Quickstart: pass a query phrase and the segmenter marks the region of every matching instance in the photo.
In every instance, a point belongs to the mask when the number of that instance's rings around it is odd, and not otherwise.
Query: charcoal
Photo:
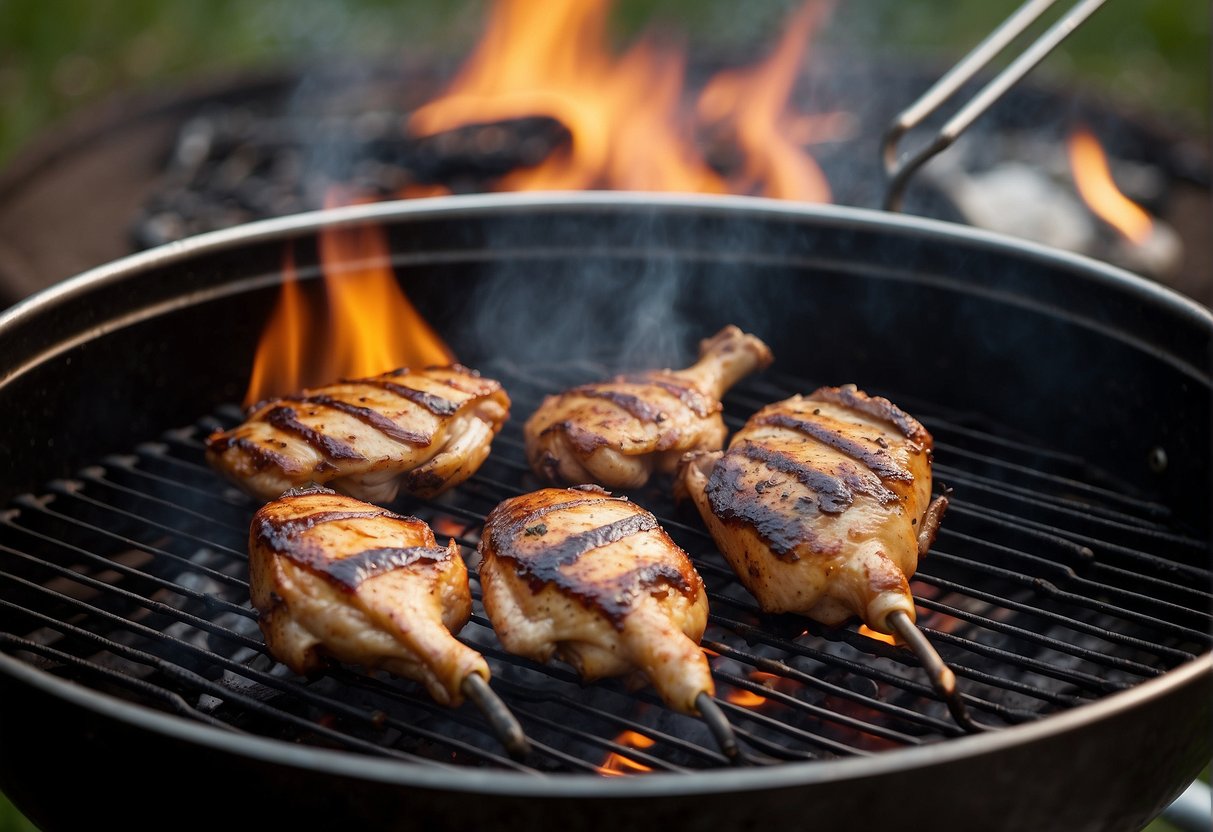
[[[204,113],[185,122],[179,131],[159,186],[148,198],[131,227],[131,239],[137,248],[152,247],[197,234],[251,221],[322,208],[327,196],[336,185],[345,193],[376,200],[398,198],[409,185],[442,186],[454,194],[492,190],[493,181],[515,169],[536,165],[571,139],[566,127],[548,117],[529,117],[465,126],[427,136],[413,136],[405,131],[409,113],[378,110],[358,113],[285,118],[275,112],[255,112],[243,105]]]

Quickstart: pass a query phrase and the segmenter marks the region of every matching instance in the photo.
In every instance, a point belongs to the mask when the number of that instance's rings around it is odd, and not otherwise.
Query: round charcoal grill
[[[116,262],[33,298],[0,318],[0,390],[8,464],[0,540],[0,785],[30,817],[49,830],[105,817],[140,823],[331,822],[370,828],[526,828],[556,820],[591,828],[747,828],[770,824],[830,823],[831,827],[1137,829],[1159,811],[1208,761],[1210,750],[1210,356],[1213,316],[1179,297],[1103,265],[961,228],[867,212],[736,198],[669,198],[616,194],[458,197],[321,212],[208,235]],[[660,481],[628,496],[653,511],[695,561],[709,589],[712,615],[707,637],[721,706],[736,728],[745,759],[730,767],[701,722],[666,710],[653,692],[611,680],[585,686],[563,665],[540,666],[503,653],[480,606],[461,636],[488,657],[495,689],[518,716],[535,747],[525,760],[510,760],[476,709],[437,707],[411,682],[339,667],[313,679],[296,678],[266,654],[247,595],[245,536],[256,503],[228,487],[202,462],[202,437],[236,421],[255,345],[280,283],[283,252],[290,248],[306,290],[321,293],[317,230],[372,222],[385,228],[398,280],[463,361],[504,383],[514,410],[485,467],[460,488],[430,503],[401,497],[391,508],[421,517],[461,544],[474,574],[480,522],[499,500],[537,487],[522,458],[521,424],[545,394],[622,370],[687,362],[698,339],[734,322],[772,345],[775,367],[740,384],[724,400],[730,430],[764,404],[820,385],[854,382],[916,414],[936,437],[936,484],[954,491],[940,537],[912,582],[925,632],[957,674],[969,712],[989,730],[970,736],[954,722],[911,653],[865,635],[853,624],[832,630],[793,616],[765,616],[734,579],[695,514],[674,504]]]

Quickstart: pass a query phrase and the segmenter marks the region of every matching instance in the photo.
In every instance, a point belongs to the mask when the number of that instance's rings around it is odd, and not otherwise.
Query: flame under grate
[[[544,394],[610,374],[603,365],[583,363],[522,367],[501,363],[481,368],[502,382],[514,401],[513,414],[481,471],[457,490],[430,503],[401,498],[391,508],[429,521],[440,538],[455,537],[471,567],[476,610],[461,637],[487,655],[495,688],[519,718],[535,747],[525,762],[510,761],[477,710],[438,707],[412,682],[341,667],[314,679],[297,678],[267,655],[248,600],[245,538],[256,503],[228,486],[202,461],[202,439],[215,425],[230,426],[241,418],[235,406],[81,471],[74,480],[49,482],[43,494],[19,497],[0,517],[0,641],[7,652],[84,685],[221,728],[426,765],[475,765],[541,772],[612,774],[709,768],[727,764],[702,722],[667,710],[651,690],[629,690],[617,679],[585,686],[563,665],[543,666],[503,653],[480,606],[475,547],[483,518],[500,500],[539,486],[525,467],[520,428]],[[922,626],[957,675],[974,718],[994,728],[1029,721],[1089,702],[1161,674],[1210,648],[1210,572],[1196,565],[1208,545],[1173,528],[1166,509],[1111,485],[1085,462],[1003,434],[989,421],[953,414],[894,395],[936,438],[936,480],[954,489],[953,502],[935,546],[912,581]],[[708,587],[712,613],[703,645],[710,654],[721,706],[734,724],[749,764],[834,759],[936,742],[961,734],[910,653],[864,634],[854,624],[833,630],[794,616],[765,616],[736,581],[693,512],[681,510],[657,483],[628,495],[657,515],[673,538],[692,555]],[[733,431],[759,406],[817,386],[772,372],[740,384],[725,400],[726,422]]]

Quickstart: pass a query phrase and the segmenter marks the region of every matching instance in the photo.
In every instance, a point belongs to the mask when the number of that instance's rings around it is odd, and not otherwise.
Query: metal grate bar
[[[1204,545],[1193,538],[1166,532],[1163,527],[1149,520],[1098,505],[1061,496],[1052,496],[1047,500],[1041,499],[1038,491],[974,474],[944,464],[934,464],[933,470],[937,478],[946,480],[950,486],[963,485],[974,491],[992,495],[1026,506],[1058,514],[1063,518],[1100,526],[1112,531],[1137,536],[1147,542],[1169,542],[1195,551]]]
[[[53,597],[91,615],[96,616],[130,632],[149,638],[158,645],[170,645],[205,661],[212,666],[219,667],[250,680],[303,700],[314,707],[319,707],[375,727],[381,727],[385,721],[381,714],[353,707],[342,701],[318,694],[305,687],[255,669],[167,634],[101,609],[95,606],[7,573],[0,570],[0,579],[5,579]],[[151,655],[125,647],[95,634],[65,625],[74,633],[83,632],[103,643],[105,648],[146,664],[141,658]],[[253,701],[230,688],[207,682],[206,692],[220,699],[236,697],[244,706]],[[421,762],[426,759],[393,749],[387,749],[349,737],[358,744],[388,752],[403,759]],[[7,608],[19,610],[42,620],[53,629],[60,629],[61,623],[29,610],[0,601]],[[307,721],[308,729],[340,737],[347,736]],[[178,666],[155,656],[156,660],[152,665],[162,672]],[[393,726],[409,731],[413,728],[406,723],[395,721]],[[268,655],[263,645],[255,642],[258,655]],[[184,613],[173,611],[173,618],[184,622]],[[225,638],[239,637],[234,632],[226,631]],[[477,754],[488,755],[483,750],[477,749]]]
[[[104,527],[90,523],[57,511],[49,507],[53,501],[49,497],[37,498],[30,495],[20,495],[13,502],[24,507],[27,513],[33,512],[77,528],[87,533],[94,534],[177,563],[183,567],[200,572],[212,579],[242,589],[247,588],[247,583],[239,578],[197,563],[196,559],[182,555],[124,536]],[[97,508],[110,511],[130,519],[147,520],[128,512],[123,512],[113,507],[87,497],[75,490],[63,494],[65,498],[85,501]],[[205,547],[235,556],[235,551],[201,538],[194,541]],[[2,520],[11,525],[14,518],[9,517]],[[171,531],[166,527],[160,527],[165,531]],[[147,525],[153,525],[150,520]]]
[[[1196,581],[1205,582],[1211,577],[1209,571],[1198,567],[1175,562],[1138,550],[1069,530],[1061,529],[983,506],[977,507],[970,503],[957,503],[949,508],[949,512],[967,515],[995,525],[999,525],[1059,545],[1072,547],[1083,558],[1094,559],[1096,549],[1101,555],[1112,554],[1121,555],[1126,562]],[[1201,590],[1192,590],[1201,595],[1207,594]]]
[[[237,728],[196,709],[178,694],[122,672],[91,663],[76,656],[39,643],[0,632],[0,642],[8,646],[9,652],[20,651],[40,656],[58,665],[69,667],[90,677],[97,677],[112,685],[124,688],[138,695],[156,700],[173,713],[217,728],[235,733],[242,733]]]
[[[932,553],[933,563],[948,561],[988,575],[995,575],[1010,582],[1028,586],[1037,592],[1055,600],[1065,601],[1076,607],[1085,608],[1151,627],[1156,630],[1199,643],[1210,641],[1210,634],[1176,625],[1170,622],[1100,601],[1095,598],[1064,591],[1047,580],[1032,577],[936,551]],[[932,570],[928,567],[917,570],[914,578],[935,586],[939,586],[1010,609],[1030,613],[1058,624],[1095,635],[1106,640],[1165,655],[1180,661],[1193,658],[1187,651],[1171,650],[1156,643],[1132,637],[1067,616],[1045,610],[988,593],[969,585],[947,580],[932,574]],[[1172,604],[1176,613],[1188,614],[1194,611]]]
[[[1203,609],[1175,604],[1156,597],[1079,575],[1072,566],[952,529],[940,529],[940,539],[952,539],[989,550],[1000,557],[1010,557],[1027,562],[1043,571],[1053,573],[1059,583],[1080,586],[1088,590],[1091,596],[1112,597],[1146,606],[1156,607],[1160,613],[1174,614],[1182,617],[1203,619],[1211,615]],[[1197,602],[1208,596],[1196,588],[1173,582],[1152,578],[1128,570],[1088,561],[1085,571],[1120,578],[1127,583],[1152,587],[1158,591],[1188,594]],[[954,554],[950,557],[978,564],[985,562],[978,559]],[[933,549],[928,558],[933,558],[937,551]]]
[[[173,681],[221,700],[230,700],[252,713],[256,713],[313,733],[336,743],[361,752],[413,762],[424,762],[445,767],[444,764],[422,759],[398,750],[379,746],[268,706],[263,702],[211,681],[187,669],[149,653],[128,647],[89,631],[0,599],[0,607],[22,613],[66,635],[81,639],[128,660],[153,668]],[[14,580],[31,587],[35,586],[0,571],[0,578]],[[62,596],[67,601],[75,601]]]
[[[750,640],[779,648],[792,655],[802,656],[833,664],[867,677],[914,693],[925,698],[934,698],[934,691],[927,685],[891,674],[855,661],[831,655],[768,633],[760,628],[751,626],[739,621],[728,621],[727,626]],[[1071,697],[1060,697],[1048,691],[1019,682],[1000,678],[964,666],[950,665],[957,674],[991,685],[1014,691],[1055,704],[1072,706],[1080,703],[1078,699]],[[998,703],[980,699],[966,692],[965,698],[971,704],[1013,722],[1022,720],[1024,716]],[[900,663],[912,666],[913,657],[900,655],[891,648],[878,654],[882,657],[894,659]],[[781,667],[778,676],[796,672],[781,663],[770,664],[764,659],[756,667],[765,671],[770,667]],[[1015,654],[1015,659],[1029,668],[1033,667],[1033,659]],[[1041,667],[1052,669],[1042,663]]]
[[[51,483],[51,490],[57,495],[88,504],[93,507],[104,510],[119,518],[137,521],[149,528],[174,535],[182,539],[192,541],[206,547],[240,560],[244,560],[244,553],[183,529],[165,524],[152,517],[135,513],[112,504],[103,502],[83,493],[83,483],[62,481]]]
[[[486,513],[535,482],[525,461],[521,418],[507,422],[482,470],[453,493],[428,502],[402,498],[393,510],[462,524],[454,536],[468,562],[476,608],[460,639],[489,659],[495,688],[527,728],[536,752],[522,765],[504,757],[480,715],[434,704],[418,684],[401,685],[338,667],[306,685],[277,665],[254,631],[236,631],[198,610],[236,614],[235,626],[253,621],[245,575],[248,520],[258,504],[230,487],[202,459],[202,435],[242,420],[243,410],[227,405],[209,416],[84,469],[76,480],[54,481],[45,496],[20,498],[0,518],[0,556],[21,569],[0,575],[22,591],[1,606],[46,628],[3,638],[5,648],[53,662],[85,683],[107,683],[187,716],[262,731],[259,719],[298,733],[304,740],[446,767],[448,758],[542,775],[551,770],[602,774],[608,759],[618,759],[627,771],[680,771],[727,764],[700,721],[668,710],[652,690],[627,691],[618,679],[585,686],[567,665],[541,664],[503,652],[482,609],[474,552]],[[959,490],[940,535],[946,551],[933,551],[912,581],[925,630],[961,679],[965,704],[1008,726],[1091,701],[1184,662],[1211,642],[1209,571],[1185,562],[1204,544],[1171,528],[1167,508],[1112,489],[1080,458],[971,426],[971,417],[923,407],[921,421],[939,434],[937,474]],[[701,524],[678,517],[663,483],[633,495],[693,557],[708,586],[712,612],[705,642],[727,712],[750,764],[869,755],[888,748],[927,744],[962,734],[910,653],[857,632],[763,613],[740,585]],[[600,363],[578,362],[556,368],[497,367],[518,412],[564,386],[610,375]],[[804,386],[803,381],[768,373],[742,384],[724,400],[728,424]],[[39,641],[55,637],[102,652],[85,659]],[[151,668],[169,687],[121,671],[121,661]],[[83,599],[56,588],[66,579],[92,594]],[[193,696],[217,699],[220,711],[200,711]],[[745,692],[763,698],[757,706],[737,704]],[[126,551],[145,559],[133,565],[114,557]],[[653,745],[632,748],[627,731]],[[777,677],[764,685],[751,670]],[[72,611],[66,622],[49,612]]]
[[[781,662],[751,654],[718,641],[705,640],[704,647],[720,655],[748,665],[760,671],[797,682],[820,691],[831,697],[849,700],[867,709],[925,727],[946,735],[959,735],[963,733],[954,723],[938,719],[843,687],[791,667]]]
[[[136,577],[154,583],[165,589],[204,604],[208,607],[221,609],[251,618],[255,616],[246,608],[218,598],[210,594],[196,591],[114,560],[102,557],[80,547],[69,544],[51,536],[36,532],[8,521],[6,518],[0,518],[0,523],[35,539],[40,540],[74,553],[88,561],[131,577]],[[34,561],[76,579],[78,573],[41,558],[36,558],[0,544],[0,550]],[[112,584],[97,582],[102,589],[108,589]]]

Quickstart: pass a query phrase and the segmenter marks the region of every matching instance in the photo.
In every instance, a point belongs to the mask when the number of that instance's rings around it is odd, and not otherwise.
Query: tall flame
[[[1148,213],[1121,192],[1113,180],[1105,152],[1095,136],[1088,129],[1079,128],[1070,136],[1068,147],[1071,167],[1077,189],[1084,200],[1094,213],[1114,227],[1131,242],[1140,245],[1149,238],[1153,230],[1153,223]]]
[[[706,122],[719,125],[732,132],[744,159],[741,170],[730,184],[734,191],[744,193],[759,192],[773,197],[811,201],[830,201],[831,192],[823,172],[814,160],[801,149],[797,140],[806,132],[806,123],[785,113],[808,42],[824,21],[830,5],[810,0],[793,15],[779,44],[769,58],[755,67],[718,73],[705,87],[698,100],[698,112]]]
[[[572,140],[532,167],[516,169],[494,183],[498,190],[605,188],[718,193],[729,191],[817,201],[829,200],[831,191],[817,163],[800,148],[814,136],[837,129],[828,116],[819,120],[786,112],[807,42],[826,19],[827,0],[809,0],[790,20],[785,35],[771,56],[752,69],[723,72],[706,85],[695,109],[684,105],[685,54],[646,36],[619,55],[610,48],[606,27],[612,0],[495,0],[481,41],[444,94],[413,112],[408,127],[415,135],[431,135],[468,125],[537,116],[554,118],[568,130]],[[325,273],[328,314],[310,307],[288,261],[281,298],[259,347],[246,404],[345,377],[371,376],[397,367],[449,363],[454,357],[401,292],[388,266],[388,247],[380,229],[366,226],[321,231],[320,247]],[[744,160],[727,177],[708,165],[694,133],[705,126],[740,149]],[[445,184],[411,184],[398,195],[407,198],[450,193]]]
[[[533,168],[514,171],[497,182],[498,190],[606,188],[721,193],[729,190],[808,200],[829,200],[830,190],[818,165],[796,144],[805,126],[784,114],[807,40],[824,19],[825,4],[812,0],[796,15],[776,52],[755,70],[723,73],[705,89],[699,109],[702,116],[727,128],[747,157],[736,182],[728,182],[707,164],[693,134],[693,118],[682,106],[686,56],[679,49],[658,47],[654,39],[644,38],[618,58],[610,51],[605,33],[610,0],[552,0],[542,3],[519,0],[498,0],[491,12],[485,34],[444,95],[413,112],[408,128],[417,135],[430,135],[468,125],[527,116],[548,116],[568,128],[572,142]]]
[[[261,337],[245,402],[246,406],[271,396],[282,395],[342,378],[371,376],[400,367],[420,367],[453,362],[453,353],[404,295],[390,268],[386,238],[379,227],[366,225],[347,228],[330,228],[320,231],[320,254],[324,272],[327,315],[311,305],[301,289],[289,250],[284,265],[284,280],[279,300]]]

